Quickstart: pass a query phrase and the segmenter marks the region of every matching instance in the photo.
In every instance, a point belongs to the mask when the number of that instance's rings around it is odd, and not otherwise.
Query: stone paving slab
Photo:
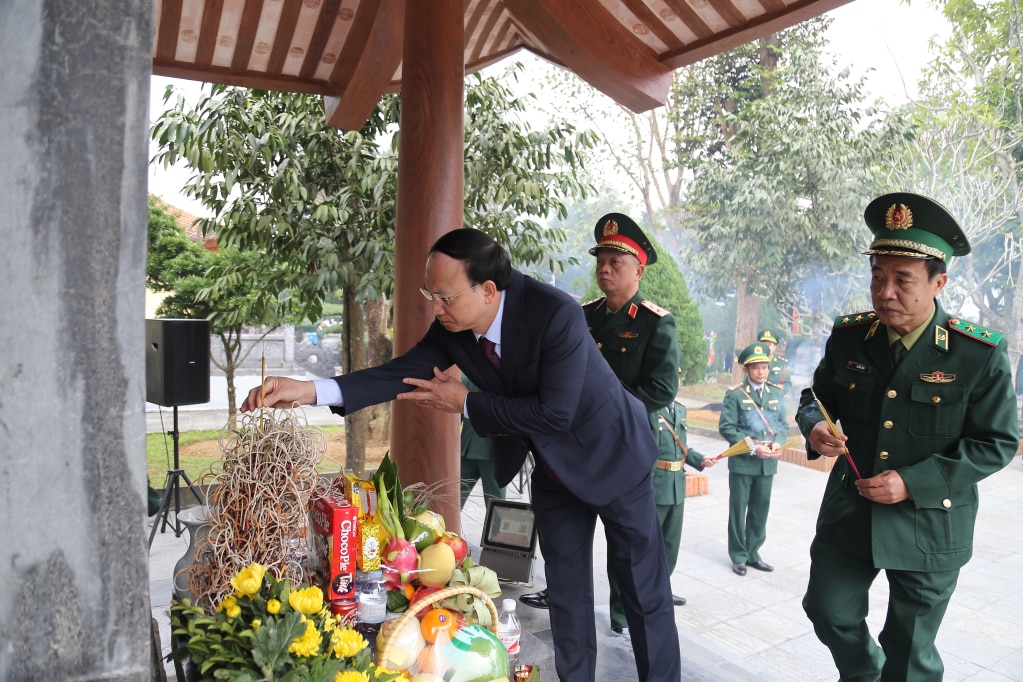
[[[688,605],[676,609],[685,682],[739,681],[794,682],[835,680],[838,676],[827,650],[816,638],[800,606],[809,571],[808,551],[827,474],[789,463],[781,463],[775,480],[763,559],[777,568],[772,574],[750,570],[745,578],[732,574],[726,548],[727,502],[727,467],[723,464],[708,470],[709,493],[687,500],[683,542],[677,569],[671,579],[675,593],[688,597]],[[1023,518],[1023,467],[1018,456],[1009,467],[981,483],[981,503],[974,558],[963,570],[937,642],[946,665],[946,682],[1023,682]],[[598,640],[598,682],[631,682],[637,678],[628,640],[611,633],[608,615],[604,536],[598,523],[594,545],[594,578]],[[150,586],[153,614],[158,618],[165,647],[170,643],[166,612],[170,602],[172,567],[187,547],[187,534],[179,539],[169,532],[157,534],[150,556]],[[555,682],[548,614],[519,604],[518,611],[524,629],[522,660],[540,665],[542,682]],[[484,512],[478,486],[463,512],[463,533],[473,546],[479,543]],[[882,572],[871,589],[868,623],[875,637],[883,623],[887,601],[887,584]],[[543,587],[543,559],[537,556],[532,585],[503,584],[504,596],[513,597]],[[726,445],[712,434],[690,433],[690,445],[706,455],[722,451]]]

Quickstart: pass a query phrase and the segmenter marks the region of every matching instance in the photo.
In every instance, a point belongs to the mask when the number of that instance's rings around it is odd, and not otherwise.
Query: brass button
[[[881,451],[879,454],[879,458],[883,460],[887,460],[890,454],[886,451]]]
[[[621,350],[622,353],[625,353],[626,351],[626,347],[622,347]]]
[[[856,388],[856,384],[857,383],[853,382],[849,385],[849,390],[853,390]]]
[[[887,397],[893,399],[897,397],[897,393],[898,392],[893,389],[889,389],[887,393]]]
[[[942,502],[942,506],[947,509],[951,507],[952,505],[952,501],[946,498]]]
[[[664,427],[663,426],[659,426],[659,431],[663,431],[664,429]]]
[[[885,429],[889,429],[893,428],[893,422],[889,420],[886,420],[883,424],[883,425]]]
[[[598,342],[598,349],[602,349],[602,347],[603,347],[601,342]]]
[[[937,395],[936,395],[932,397],[932,401],[935,405],[941,402],[941,397]]]

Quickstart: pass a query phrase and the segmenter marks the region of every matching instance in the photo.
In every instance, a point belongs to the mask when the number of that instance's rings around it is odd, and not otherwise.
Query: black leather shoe
[[[525,594],[519,597],[520,602],[528,606],[539,609],[549,609],[549,602],[547,588],[538,592]]]
[[[733,563],[732,568],[733,572],[740,576],[745,576],[747,573],[746,565],[739,563]]]
[[[674,606],[684,606],[687,602],[686,598],[672,594],[672,602]]]
[[[746,562],[746,565],[757,570],[767,572],[771,572],[775,569],[770,565],[763,561],[756,561],[754,562]]]

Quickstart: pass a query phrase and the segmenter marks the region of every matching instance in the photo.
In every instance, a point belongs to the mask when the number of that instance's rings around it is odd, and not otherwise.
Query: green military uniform
[[[769,375],[768,380],[782,391],[783,394],[787,393],[789,388],[789,376],[791,372],[787,358],[778,355],[777,348],[779,342],[777,338],[768,328],[762,332],[759,338],[760,342],[768,342],[775,344],[775,348],[770,355],[769,366]]]
[[[729,491],[728,552],[734,566],[762,562],[759,552],[766,538],[766,523],[769,511],[773,476],[777,473],[778,463],[776,458],[761,458],[751,453],[728,457]],[[719,433],[731,446],[748,437],[759,443],[782,443],[786,440],[787,426],[781,388],[766,381],[760,391],[755,390],[747,376],[742,383],[729,388],[725,395],[719,422]],[[759,344],[752,344],[741,352],[738,360],[745,365],[768,361],[765,348]]]
[[[495,452],[493,439],[479,436],[466,420],[462,420],[461,431],[461,463],[460,484],[461,504],[463,508],[477,480],[482,482],[484,497],[484,503],[491,498],[506,499],[506,489],[497,483],[494,470]],[[479,390],[463,375],[462,382],[471,391]]]
[[[702,472],[706,457],[687,445],[686,407],[677,399],[667,406],[658,411],[656,437],[661,454],[653,472],[653,479],[655,503],[665,543],[669,574],[674,573],[680,548],[686,492],[685,465],[691,466]]]
[[[607,362],[621,382],[636,394],[647,408],[654,433],[658,436],[658,411],[672,404],[678,392],[680,359],[675,319],[668,311],[644,299],[640,291],[617,311],[608,311],[607,300],[603,297],[582,305],[590,332]],[[598,221],[595,228],[596,246],[590,251],[595,255],[600,248],[610,248],[630,253],[651,264],[656,261],[656,252],[640,229],[628,218],[620,214],[609,214]],[[676,498],[677,478],[682,480],[682,496],[684,500],[684,471],[664,472],[668,476],[659,476],[656,468],[653,475],[655,499]],[[623,628],[627,625],[617,581],[609,569],[611,616],[612,627]],[[677,446],[673,442],[669,447],[662,443],[661,457],[675,462]],[[671,521],[681,530],[681,506],[676,520]],[[676,537],[674,551],[677,559],[679,541]],[[658,513],[664,527],[665,522],[658,505]],[[674,566],[669,554],[669,573]]]
[[[866,479],[889,470],[900,474],[910,498],[894,504],[875,503],[860,495],[854,484],[856,477],[846,459],[837,460],[825,488],[811,551],[811,576],[803,604],[819,638],[828,646],[843,680],[896,680],[914,682],[942,679],[943,669],[934,641],[961,568],[971,557],[978,502],[978,481],[1004,467],[1014,456],[1018,435],[1007,350],[1001,334],[947,314],[936,301],[929,321],[898,340],[909,340],[910,349],[896,361],[888,329],[872,311],[838,317],[811,386],[803,391],[796,420],[806,439],[822,417],[815,395],[848,438],[846,445],[860,474]],[[915,194],[881,196],[864,214],[876,238],[867,253],[912,258],[917,250],[935,257],[935,249],[946,258],[970,251],[958,224],[941,206]],[[888,617],[876,645],[866,626],[869,588],[881,568],[886,571],[890,591]],[[875,214],[891,204],[887,226],[913,212],[920,226],[942,236],[941,244],[899,226],[884,230]],[[810,459],[820,456],[807,445]]]
[[[600,298],[583,305],[589,330],[602,354],[618,378],[640,398],[650,414],[652,429],[656,424],[656,411],[672,402],[677,395],[679,380],[679,356],[675,318],[667,311],[644,299],[640,291],[618,311],[611,313],[607,310],[606,299]]]

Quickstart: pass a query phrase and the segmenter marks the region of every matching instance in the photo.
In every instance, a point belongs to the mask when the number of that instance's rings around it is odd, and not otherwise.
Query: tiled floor
[[[710,494],[687,499],[682,551],[672,580],[674,592],[687,597],[688,605],[676,609],[683,660],[683,681],[741,681],[752,680],[806,682],[835,680],[838,676],[827,650],[817,641],[800,605],[810,569],[808,551],[821,494],[827,474],[782,462],[774,484],[767,542],[761,553],[776,569],[772,574],[750,570],[745,578],[732,574],[726,548],[727,470],[724,465],[709,470]],[[1018,456],[1009,467],[981,483],[981,508],[973,560],[965,567],[938,638],[948,682],[1023,682],[1023,469]],[[598,525],[595,541],[596,616],[599,641],[598,682],[627,682],[637,679],[628,640],[610,633],[602,532]],[[172,568],[187,546],[187,535],[178,539],[170,532],[158,533],[150,555],[153,614],[158,617],[165,646],[169,640],[166,615],[170,597]],[[523,629],[522,660],[539,664],[544,682],[555,681],[547,613],[519,605]],[[483,511],[478,487],[463,513],[463,534],[474,544],[479,542]],[[883,621],[887,599],[886,584],[882,573],[872,590],[869,623],[875,636]],[[690,434],[690,445],[706,455],[722,451],[726,445],[714,435]],[[542,557],[535,562],[534,586],[504,585],[505,596],[515,597],[543,585]]]

